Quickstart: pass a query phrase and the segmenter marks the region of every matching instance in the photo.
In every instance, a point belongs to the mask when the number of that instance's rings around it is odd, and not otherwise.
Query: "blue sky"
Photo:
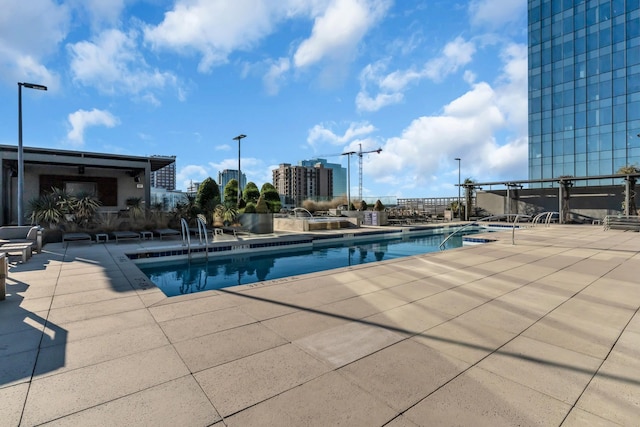
[[[0,0],[0,144],[17,145],[17,81],[42,84],[50,89],[46,92],[23,89],[23,143],[27,146],[137,155],[177,155],[178,189],[186,189],[190,180],[199,181],[224,169],[237,169],[237,143],[231,138],[246,133],[241,145],[241,169],[257,185],[272,181],[271,172],[278,165],[321,156],[347,167],[346,151],[383,149],[380,154],[363,154],[363,197],[428,197],[457,195],[458,157],[462,158],[461,175],[479,181],[527,178],[527,99],[526,0],[517,0],[103,0],[28,0]],[[352,197],[358,190],[358,156],[351,156]]]

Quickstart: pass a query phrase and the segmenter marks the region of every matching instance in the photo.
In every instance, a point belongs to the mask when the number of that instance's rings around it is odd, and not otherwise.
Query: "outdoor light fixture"
[[[239,204],[241,197],[242,192],[241,185],[241,170],[240,155],[241,151],[240,149],[241,143],[241,139],[246,138],[246,135],[242,134],[241,134],[237,136],[232,139],[238,141],[238,192],[237,203]]]
[[[47,87],[43,85],[22,82],[18,82],[18,158],[18,186],[17,191],[18,213],[18,226],[23,225],[23,219],[24,215],[23,208],[24,178],[24,163],[23,154],[22,131],[22,88],[23,86],[27,88],[46,91]]]
[[[458,211],[458,215],[459,221],[461,218],[461,177],[460,173],[461,167],[461,158],[455,158],[454,160],[458,161]]]

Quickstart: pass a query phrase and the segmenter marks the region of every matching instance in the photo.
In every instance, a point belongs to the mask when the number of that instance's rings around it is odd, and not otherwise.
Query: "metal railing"
[[[208,260],[208,252],[209,254],[208,245],[208,233],[205,220],[199,216],[198,216],[196,220],[198,228],[198,230],[199,240],[202,245],[204,242],[205,250],[205,256]]]
[[[605,231],[611,229],[616,229],[630,231],[640,231],[640,216],[632,215],[607,215],[603,220],[603,228]]]
[[[439,246],[442,251],[445,244],[450,238],[464,230],[470,227],[479,225],[478,222],[487,221],[502,218],[506,218],[508,222],[512,216],[514,220],[512,224],[512,244],[515,244],[515,233],[516,225],[520,218],[529,217],[530,219],[530,215],[518,214],[503,214],[499,215],[494,215],[482,218],[476,221],[467,224],[462,227],[457,229],[446,237]]]
[[[186,245],[188,249],[188,254],[189,260],[191,257],[191,243],[190,234],[189,230],[188,223],[184,218],[181,218],[181,231],[182,235],[183,245],[187,244]]]
[[[534,225],[538,224],[541,220],[544,222],[542,222],[545,226],[549,226],[554,216],[557,215],[559,216],[559,212],[551,211],[546,211],[548,212],[543,212],[538,214],[533,218],[532,223]]]

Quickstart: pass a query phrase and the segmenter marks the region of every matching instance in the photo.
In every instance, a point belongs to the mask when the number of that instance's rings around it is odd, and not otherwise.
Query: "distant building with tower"
[[[318,164],[321,164],[325,168],[333,170],[333,197],[346,196],[347,194],[347,169],[338,163],[329,163],[326,159],[316,158],[315,159],[303,160],[299,162],[299,166],[313,167]]]
[[[151,187],[159,188],[163,188],[170,191],[176,189],[176,164],[175,162],[176,156],[159,156],[155,155],[150,157],[155,157],[170,158],[175,160],[166,166],[156,171],[151,172],[150,180],[151,184]]]
[[[224,201],[224,189],[228,182],[234,179],[238,180],[238,170],[232,169],[226,169],[218,173],[218,180],[217,180],[220,190],[221,200]],[[243,190],[245,188],[247,181],[246,176],[243,172],[241,175],[240,186]]]
[[[300,206],[304,200],[310,199],[316,201],[329,200],[333,198],[333,169],[324,167],[323,163],[317,163],[312,166],[298,166],[285,163],[279,165],[278,169],[272,170],[273,178],[273,184],[280,195],[284,205],[291,205]]]

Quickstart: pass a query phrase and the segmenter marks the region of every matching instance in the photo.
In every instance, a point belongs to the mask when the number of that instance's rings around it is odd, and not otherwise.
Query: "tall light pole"
[[[351,203],[350,196],[350,161],[351,155],[356,154],[357,153],[355,151],[347,152],[340,154],[348,156],[348,162],[347,191],[347,199],[348,197],[347,206],[347,210],[350,210]]]
[[[237,204],[239,205],[240,201],[242,197],[241,178],[241,162],[240,160],[241,152],[240,148],[241,144],[241,139],[246,138],[246,136],[247,135],[241,134],[237,136],[232,139],[238,141],[238,191]]]
[[[43,85],[22,82],[18,82],[18,158],[18,177],[17,200],[18,204],[17,208],[18,220],[18,226],[23,225],[23,219],[24,215],[23,208],[24,178],[24,161],[23,154],[22,131],[22,87],[33,89],[46,91],[47,87]]]
[[[461,169],[461,158],[455,158],[456,161],[458,161],[458,212],[458,218],[461,219],[461,177],[460,173]]]

